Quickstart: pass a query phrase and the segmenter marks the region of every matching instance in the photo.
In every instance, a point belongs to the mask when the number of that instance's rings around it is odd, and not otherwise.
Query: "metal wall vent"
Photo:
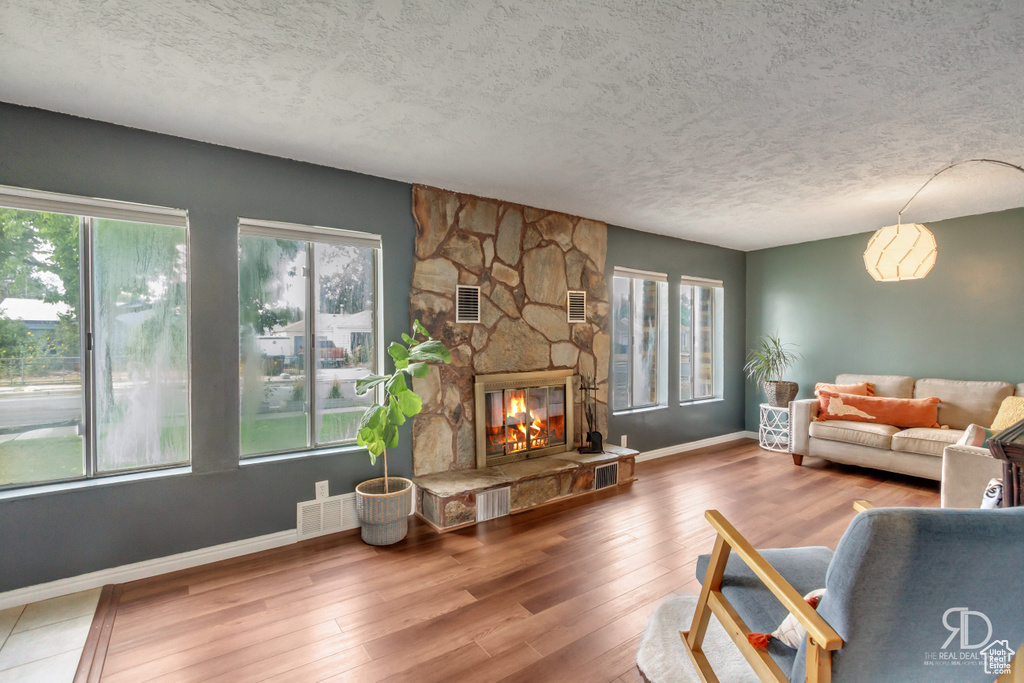
[[[567,292],[567,321],[570,323],[586,323],[586,291],[581,291],[571,290]]]
[[[476,286],[458,285],[456,297],[456,323],[480,323],[480,288]]]
[[[342,495],[311,501],[297,503],[297,541],[318,536],[355,528],[359,526],[354,493]]]
[[[610,463],[612,464],[603,465],[595,468],[595,489],[600,489],[612,486],[617,484],[618,472],[618,463]]]
[[[482,492],[476,494],[476,521],[481,522],[510,514],[510,487],[506,487]]]

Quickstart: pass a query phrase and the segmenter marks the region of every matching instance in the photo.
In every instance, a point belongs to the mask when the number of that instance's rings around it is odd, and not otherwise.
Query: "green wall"
[[[751,252],[747,254],[746,342],[749,350],[762,332],[779,333],[785,340],[797,343],[804,358],[787,378],[801,384],[800,398],[811,397],[814,382],[833,380],[838,373],[847,372],[981,380],[1024,381],[1024,208],[929,223],[938,243],[938,261],[929,275],[922,280],[896,283],[876,283],[864,269],[862,256],[871,232],[861,234]],[[746,428],[757,428],[757,406],[764,395],[747,383]]]

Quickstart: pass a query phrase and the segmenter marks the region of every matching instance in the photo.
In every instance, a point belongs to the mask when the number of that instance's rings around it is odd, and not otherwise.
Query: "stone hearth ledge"
[[[637,450],[607,445],[604,453],[587,454],[574,451],[492,467],[435,474],[412,478],[417,487],[416,513],[441,532],[476,523],[476,494],[486,491],[507,486],[511,488],[511,511],[515,513],[554,501],[594,491],[594,468],[613,462],[619,462],[618,486],[634,481],[634,467]]]

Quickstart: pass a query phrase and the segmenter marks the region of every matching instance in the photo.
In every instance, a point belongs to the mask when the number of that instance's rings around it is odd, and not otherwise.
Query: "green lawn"
[[[5,486],[78,477],[83,475],[82,437],[76,436],[13,440],[0,443],[0,486]],[[266,418],[243,421],[241,431],[241,451],[243,455],[304,449],[306,445],[306,419],[303,414]],[[335,440],[344,437],[353,438],[362,410],[324,414],[321,441]],[[168,427],[165,439],[180,442],[184,437],[184,426]]]
[[[241,454],[246,455],[304,449],[306,445],[306,416],[299,414],[282,417],[266,417],[254,420],[243,420],[241,427]],[[321,441],[329,441],[344,438],[354,438],[356,427],[363,410],[327,414],[323,416],[323,424],[321,430]]]
[[[81,436],[63,436],[35,439],[13,440],[0,443],[0,486],[78,477],[83,475],[84,460]]]

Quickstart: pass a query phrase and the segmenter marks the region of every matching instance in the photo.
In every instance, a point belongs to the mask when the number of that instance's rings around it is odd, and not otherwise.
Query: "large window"
[[[0,487],[50,482],[187,463],[189,459],[187,284],[187,224],[185,212],[0,187]]]
[[[240,223],[239,249],[241,457],[276,454],[355,442],[358,422],[372,395],[356,396],[355,380],[377,370],[379,327],[377,288],[380,248],[380,237],[348,231],[306,227],[244,219]]]
[[[718,367],[720,363],[719,336],[722,282],[690,278],[682,278],[680,285],[680,401],[684,402],[714,398],[718,393]]]
[[[624,410],[648,407],[666,403],[667,371],[667,275],[616,268],[614,273],[612,310],[613,322],[612,362],[613,366],[613,410]]]

